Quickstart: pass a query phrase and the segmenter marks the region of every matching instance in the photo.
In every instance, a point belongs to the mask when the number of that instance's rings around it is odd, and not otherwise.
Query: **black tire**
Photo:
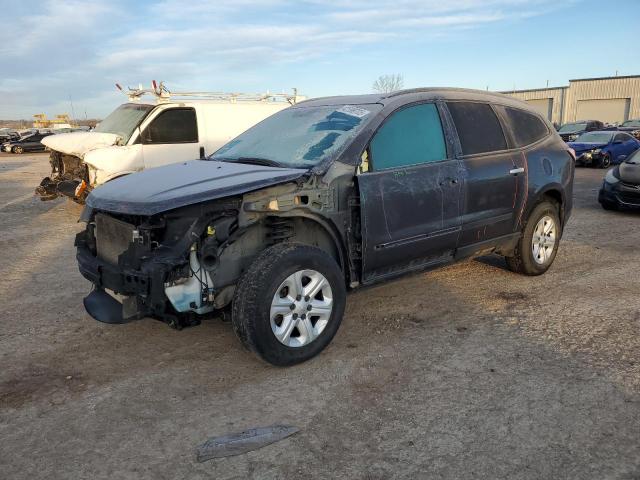
[[[546,272],[552,264],[558,251],[559,242],[561,235],[561,226],[558,211],[556,204],[549,201],[544,201],[535,206],[529,216],[527,222],[522,231],[521,236],[514,251],[512,256],[505,257],[508,268],[514,272],[532,276],[540,275]],[[555,241],[552,252],[550,256],[545,263],[541,264],[536,262],[532,250],[532,244],[534,232],[537,224],[545,216],[550,216],[554,220],[556,227],[556,232]]]
[[[338,329],[343,316],[346,300],[346,290],[344,277],[335,260],[327,253],[317,248],[295,243],[283,243],[268,248],[260,254],[241,278],[237,285],[232,306],[232,324],[236,334],[246,348],[253,352],[266,362],[278,366],[288,366],[303,362],[319,354],[331,341]],[[270,314],[271,303],[278,288],[285,279],[295,272],[306,269],[312,269],[322,274],[330,284],[333,297],[333,307],[327,324],[315,340],[304,346],[291,347],[280,342],[276,337],[271,327]]]
[[[600,202],[603,209],[610,211],[613,211],[618,210],[618,205],[615,203],[610,201],[604,200]]]
[[[609,168],[611,165],[611,158],[609,154],[605,154],[602,158],[599,163],[599,167],[603,169]]]

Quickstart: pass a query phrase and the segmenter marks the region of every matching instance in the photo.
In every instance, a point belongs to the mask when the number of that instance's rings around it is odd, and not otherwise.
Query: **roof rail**
[[[261,94],[252,94],[232,92],[173,92],[167,89],[162,81],[158,83],[153,79],[151,88],[144,89],[141,84],[136,88],[127,87],[126,91],[117,83],[115,84],[116,88],[126,95],[131,102],[137,102],[145,95],[151,95],[155,96],[158,103],[162,103],[170,101],[174,97],[186,97],[229,101],[233,103],[240,101],[287,101],[291,106],[307,98],[298,94],[297,89],[293,87],[293,94],[278,93],[274,94],[268,92]]]

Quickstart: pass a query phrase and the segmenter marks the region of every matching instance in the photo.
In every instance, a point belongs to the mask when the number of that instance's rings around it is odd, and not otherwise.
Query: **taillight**
[[[568,148],[568,151],[572,158],[573,158],[574,162],[576,161],[576,153],[574,149],[572,148]]]

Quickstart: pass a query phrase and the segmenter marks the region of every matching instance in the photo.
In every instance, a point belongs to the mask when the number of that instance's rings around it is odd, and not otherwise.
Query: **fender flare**
[[[560,183],[555,182],[553,183],[547,184],[542,188],[534,193],[532,202],[528,202],[525,213],[525,217],[527,220],[531,212],[544,196],[550,196],[557,200],[559,196],[560,204],[559,216],[564,230],[565,222],[565,214],[564,210],[566,203],[566,197],[564,189]]]
[[[285,218],[302,218],[314,222],[320,226],[323,230],[327,232],[333,243],[338,254],[339,267],[344,273],[348,273],[349,271],[348,265],[346,261],[346,250],[337,229],[333,224],[318,216],[307,212],[297,210],[299,211],[287,212],[277,215],[271,215],[273,216],[277,216]]]

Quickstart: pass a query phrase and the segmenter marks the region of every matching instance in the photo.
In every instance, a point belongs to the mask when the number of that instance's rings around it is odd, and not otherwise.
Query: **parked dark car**
[[[16,131],[6,130],[2,130],[4,131],[0,131],[0,145],[1,145],[8,142],[15,141],[20,139],[20,134]]]
[[[618,125],[618,130],[627,132],[632,135],[636,138],[640,140],[640,119],[633,119],[635,120],[630,120],[623,122],[619,127]]]
[[[605,125],[601,122],[596,120],[585,120],[576,122],[568,123],[561,126],[558,132],[563,140],[567,142],[575,141],[582,133],[593,131],[601,130],[605,129]]]
[[[206,160],[196,160],[147,170],[112,181],[91,192],[80,219],[88,224],[75,240],[80,271],[96,288],[83,302],[91,317],[107,323],[121,323],[150,315],[178,328],[198,323],[200,315],[230,308],[233,328],[244,345],[270,364],[289,365],[309,359],[324,349],[337,331],[343,315],[347,290],[388,280],[404,273],[430,269],[472,256],[494,252],[505,257],[509,269],[527,275],[542,275],[554,261],[562,233],[572,208],[574,158],[551,124],[525,103],[503,95],[456,89],[416,89],[381,95],[330,97],[306,101],[274,114],[228,143]],[[122,295],[118,301],[106,289]]]
[[[598,200],[604,209],[609,210],[615,210],[624,208],[635,209],[640,209],[640,150],[636,150],[627,160],[607,172],[598,196]]]
[[[623,161],[627,158],[640,147],[640,141],[628,133],[615,131],[596,131],[582,134],[575,142],[569,142],[568,145],[575,150],[576,158],[576,165],[589,165],[604,168],[608,168],[613,164],[617,164]]]
[[[52,133],[37,133],[3,144],[4,151],[19,154],[26,152],[34,152],[45,151],[45,146],[40,142],[44,138]]]

